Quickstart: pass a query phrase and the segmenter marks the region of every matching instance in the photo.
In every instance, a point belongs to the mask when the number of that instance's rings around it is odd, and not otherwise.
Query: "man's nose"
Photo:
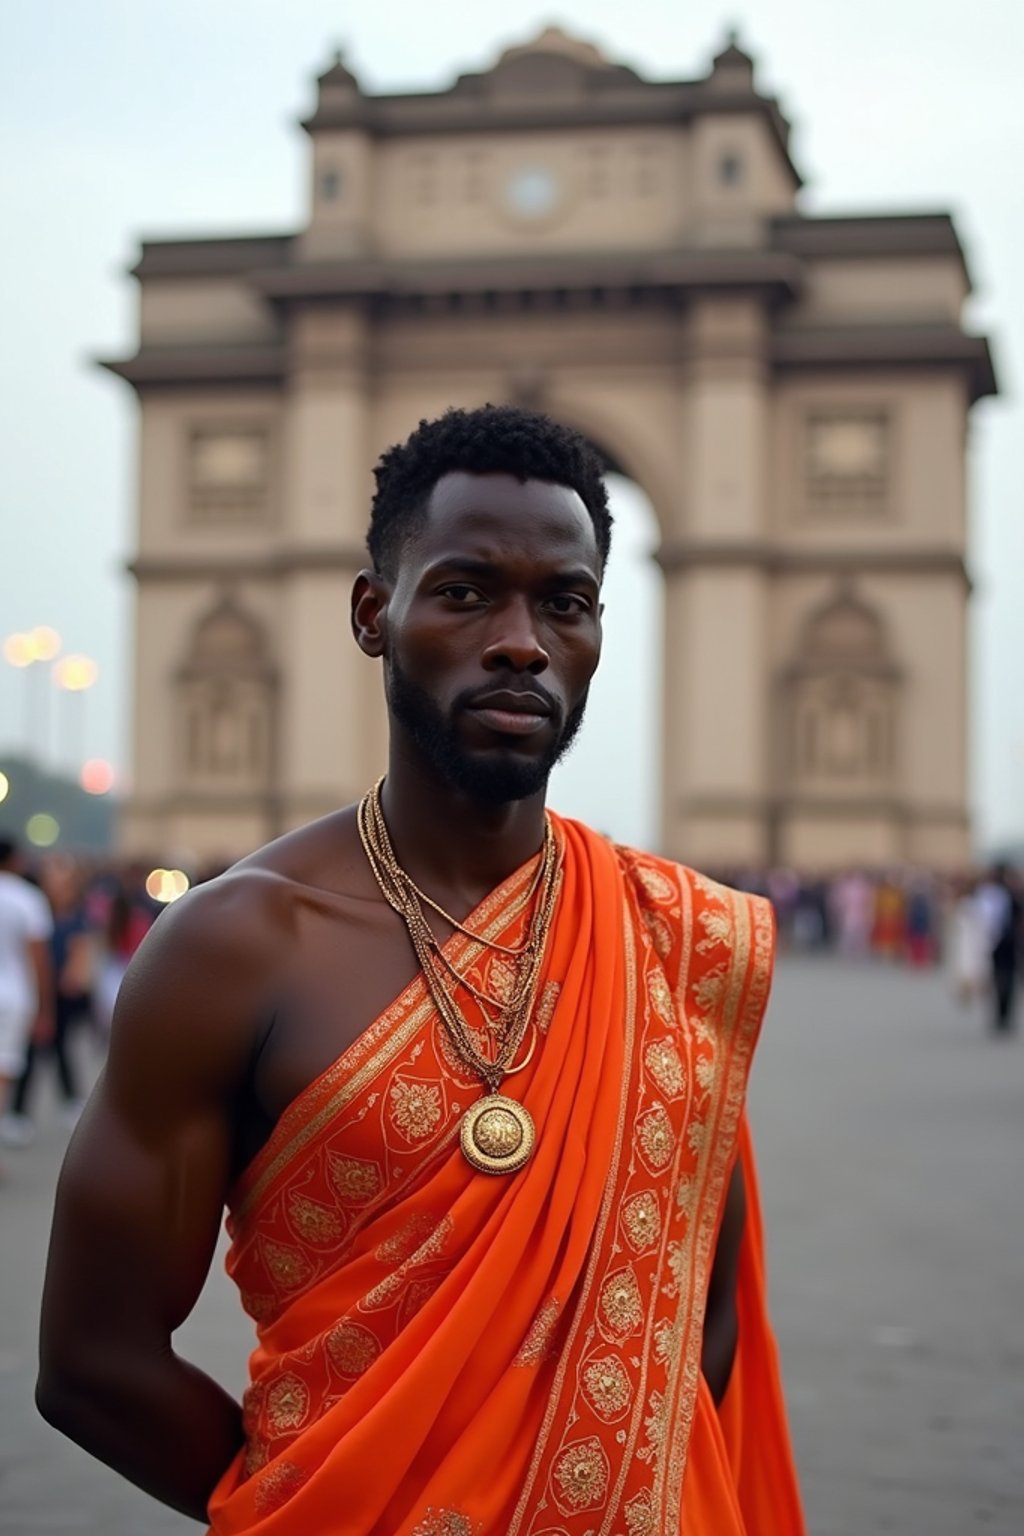
[[[486,669],[497,671],[504,669],[538,675],[548,668],[549,657],[540,640],[531,604],[524,600],[505,603],[495,615],[492,630],[482,658]]]

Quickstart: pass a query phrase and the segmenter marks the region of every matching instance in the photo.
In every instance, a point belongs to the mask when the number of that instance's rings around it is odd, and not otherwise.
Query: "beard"
[[[569,713],[565,713],[550,694],[545,695],[551,702],[553,733],[548,746],[540,756],[530,757],[499,746],[488,752],[467,750],[459,741],[454,721],[480,690],[467,690],[456,698],[448,715],[443,712],[430,694],[411,679],[392,656],[386,674],[387,701],[393,717],[402,726],[438,780],[481,804],[494,806],[531,797],[545,790],[552,768],[568,752],[582,725],[587,699],[587,691]]]

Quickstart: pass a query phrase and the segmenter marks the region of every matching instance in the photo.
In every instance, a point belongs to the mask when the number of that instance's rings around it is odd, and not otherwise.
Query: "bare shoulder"
[[[359,847],[354,814],[349,808],[286,834],[239,861],[222,874],[190,891],[163,912],[144,942],[126,978],[126,992],[156,984],[207,992],[215,986],[223,997],[250,992],[282,979],[305,910],[342,899],[365,877],[359,867]]]

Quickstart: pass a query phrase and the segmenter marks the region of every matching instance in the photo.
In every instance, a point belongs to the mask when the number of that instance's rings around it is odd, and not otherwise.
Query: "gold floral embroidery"
[[[408,1285],[401,1300],[398,1313],[399,1327],[403,1327],[426,1303],[434,1294],[442,1282],[444,1276],[436,1276],[431,1278],[415,1281]]]
[[[263,1238],[260,1242],[260,1251],[265,1266],[274,1281],[284,1289],[294,1289],[306,1283],[313,1273],[313,1266],[307,1257],[298,1249]]]
[[[321,1202],[312,1200],[293,1191],[288,1198],[290,1224],[299,1236],[314,1246],[330,1246],[338,1243],[345,1232],[345,1224],[335,1210]]]
[[[720,945],[728,949],[732,948],[733,923],[729,912],[706,907],[699,914],[699,921],[705,930],[706,937],[695,946],[698,953],[705,953]]]
[[[722,964],[696,978],[692,985],[692,991],[699,1008],[706,1013],[718,1008],[724,993],[727,977],[726,965]]]
[[[545,984],[535,1011],[535,1021],[537,1029],[543,1034],[547,1034],[561,990],[561,984],[556,981],[550,981]]]
[[[666,1320],[656,1329],[654,1337],[654,1355],[658,1364],[665,1366],[674,1358],[678,1351],[679,1339],[679,1331],[676,1325]]]
[[[329,1358],[341,1375],[351,1377],[361,1375],[378,1357],[381,1347],[377,1338],[370,1330],[359,1324],[344,1319],[326,1334],[325,1343]]]
[[[702,1057],[698,1058],[695,1068],[695,1073],[699,1087],[705,1091],[709,1090],[714,1082],[716,1071],[716,1065],[714,1057]]]
[[[706,1046],[713,1044],[714,1040],[714,1034],[712,1024],[704,1015],[694,1014],[687,1019],[687,1024],[689,1029],[698,1042]]]
[[[643,1308],[636,1277],[631,1269],[622,1269],[612,1274],[605,1282],[601,1292],[600,1304],[602,1313],[611,1330],[617,1334],[625,1335],[638,1330],[643,1323]]]
[[[647,1047],[644,1058],[648,1070],[663,1093],[670,1099],[678,1096],[684,1091],[686,1079],[685,1070],[677,1049],[671,1040],[664,1039],[659,1041],[652,1041]]]
[[[696,888],[709,900],[721,905],[726,892],[726,888],[697,871],[691,870],[689,876]]]
[[[454,1509],[435,1509],[431,1507],[426,1510],[425,1519],[414,1527],[411,1536],[473,1536],[476,1529],[469,1517]]]
[[[663,1022],[672,1026],[676,1025],[676,1013],[670,989],[664,975],[660,969],[654,969],[648,979],[648,994],[656,1012]]]
[[[514,993],[517,979],[517,969],[506,959],[500,956],[495,956],[486,969],[484,986],[486,991],[501,1005],[506,1005]]]
[[[598,1416],[608,1422],[618,1417],[628,1408],[633,1396],[632,1387],[627,1373],[621,1362],[611,1355],[596,1360],[587,1365],[583,1373],[583,1387],[585,1395]]]
[[[273,1435],[279,1435],[299,1428],[309,1413],[309,1392],[304,1382],[296,1375],[288,1373],[266,1391],[266,1420]]]
[[[655,1536],[654,1511],[650,1490],[644,1490],[625,1505],[626,1524],[628,1536]]]
[[[594,1437],[569,1447],[555,1463],[554,1476],[557,1486],[556,1500],[562,1507],[566,1506],[575,1511],[599,1506],[605,1499],[610,1469],[608,1459],[599,1441]]]
[[[409,1258],[435,1229],[438,1223],[438,1217],[428,1212],[415,1212],[396,1231],[378,1245],[375,1251],[375,1257],[382,1261],[401,1261]]]
[[[676,894],[669,880],[657,870],[648,865],[638,864],[636,870],[637,879],[645,891],[652,899],[660,901],[671,901]]]
[[[512,1363],[518,1367],[532,1366],[541,1362],[549,1357],[554,1333],[561,1310],[559,1301],[553,1297],[544,1304],[535,1316],[525,1337]]]
[[[377,1310],[391,1304],[398,1295],[406,1289],[410,1272],[414,1267],[426,1263],[440,1255],[454,1227],[453,1219],[447,1214],[411,1255],[394,1271],[369,1290],[359,1305],[360,1310]]]
[[[240,1294],[243,1308],[253,1320],[259,1324],[269,1319],[277,1311],[278,1303],[275,1297],[262,1293],[243,1291]]]
[[[479,1079],[454,1047],[442,1020],[438,1016],[434,1029],[434,1039],[437,1052],[449,1073],[460,1084],[479,1084]],[[483,1031],[470,1027],[468,1033],[474,1046],[486,1054],[493,1049],[493,1043],[484,1035]]]
[[[690,1149],[695,1155],[699,1155],[705,1146],[707,1138],[707,1124],[695,1120],[689,1125],[687,1133],[687,1142]]]
[[[667,960],[673,950],[674,940],[672,929],[664,918],[657,913],[643,909],[642,913],[643,919],[649,932],[656,952],[662,961]]]
[[[254,1493],[254,1501],[259,1514],[265,1515],[283,1506],[306,1481],[308,1474],[294,1464],[287,1462],[276,1462],[261,1474]]]
[[[681,1177],[677,1183],[675,1197],[677,1209],[684,1214],[689,1214],[692,1208],[695,1196],[695,1187],[691,1176],[687,1174]]]
[[[653,1392],[648,1399],[649,1412],[645,1420],[645,1429],[646,1445],[637,1451],[638,1458],[644,1462],[658,1457],[664,1444],[668,1425],[667,1400],[662,1392]]]
[[[265,1443],[259,1439],[251,1439],[247,1445],[244,1460],[244,1469],[247,1477],[252,1477],[266,1465],[268,1460],[268,1452]]]
[[[327,1163],[328,1173],[332,1186],[340,1198],[353,1203],[364,1203],[379,1194],[382,1182],[381,1170],[377,1162],[329,1153]]]
[[[403,1136],[410,1142],[422,1140],[433,1133],[441,1118],[441,1092],[437,1085],[424,1082],[396,1082],[391,1086],[390,1093],[391,1106],[390,1115],[391,1121]]]
[[[641,1253],[650,1249],[656,1241],[660,1232],[660,1224],[658,1201],[653,1191],[647,1189],[630,1198],[623,1207],[622,1222],[627,1241],[636,1253]]]
[[[637,1121],[637,1137],[642,1156],[652,1171],[661,1172],[672,1160],[675,1144],[675,1132],[668,1114],[661,1105],[655,1105]]]

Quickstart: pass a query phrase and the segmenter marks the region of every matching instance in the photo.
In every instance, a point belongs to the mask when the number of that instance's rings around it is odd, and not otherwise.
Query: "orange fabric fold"
[[[728,1178],[739,1148],[744,1087],[770,981],[773,933],[768,907],[673,865],[614,847],[578,824],[555,818],[564,868],[536,1006],[539,1045],[527,1068],[502,1085],[529,1108],[537,1129],[537,1150],[520,1173],[495,1177],[473,1171],[458,1147],[459,1120],[483,1090],[451,1048],[422,980],[418,978],[330,1069],[295,1100],[231,1196],[228,1267],[258,1328],[244,1405],[247,1443],[214,1492],[209,1517],[219,1536],[611,1536],[682,1531],[688,1450],[707,1439],[698,1365],[707,1282]],[[528,924],[532,862],[497,889],[468,921],[477,932],[514,946]],[[760,1475],[726,1416],[711,1423],[724,1494],[738,1503]],[[506,956],[457,934],[447,955],[477,985],[498,996],[515,981]],[[743,1370],[744,1403],[759,1401]]]

